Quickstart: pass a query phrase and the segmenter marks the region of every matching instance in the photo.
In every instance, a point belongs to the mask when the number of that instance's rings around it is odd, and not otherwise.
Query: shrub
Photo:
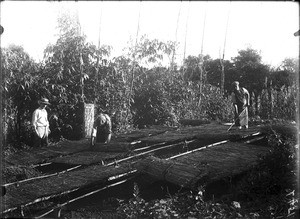
[[[265,89],[263,93],[261,100],[261,109],[260,116],[265,119],[268,118],[275,118],[289,120],[295,120],[296,115],[297,103],[297,88],[294,86],[288,88],[284,87],[283,88],[279,90],[273,89],[269,90],[269,95]],[[270,99],[270,95],[271,97],[273,99]]]
[[[201,108],[210,119],[215,120],[220,120],[225,122],[229,122],[233,120],[233,109],[232,102],[230,97],[224,97],[221,93],[219,88],[210,85],[206,85],[205,87],[204,85],[203,96],[204,96],[203,101],[203,105]]]
[[[9,166],[7,166],[7,167],[3,169],[2,176],[3,177],[2,179],[4,183],[13,182],[23,180],[25,179],[34,177],[42,175],[41,174],[41,173],[34,169],[29,167],[10,166]]]
[[[139,196],[137,183],[136,185],[135,183],[133,195],[134,197],[127,201],[120,200],[120,205],[116,211],[125,218],[233,218],[255,218],[250,215],[252,214],[247,214],[242,210],[239,202],[234,201],[226,203],[220,203],[213,201],[215,200],[204,202],[203,191],[193,192],[180,192],[169,198],[165,199],[159,199],[147,202]]]
[[[260,211],[260,215],[265,218],[276,217],[281,217],[286,218],[294,207],[297,197],[290,194],[295,194],[297,186],[297,176],[296,172],[299,165],[297,158],[298,149],[296,145],[297,137],[295,129],[288,126],[278,125],[276,126],[270,126],[268,129],[264,130],[268,135],[268,144],[271,148],[269,153],[261,158],[256,168],[255,168],[248,174],[244,177],[242,182],[240,183],[239,190],[240,195],[243,195],[245,203],[253,209],[256,209]]]

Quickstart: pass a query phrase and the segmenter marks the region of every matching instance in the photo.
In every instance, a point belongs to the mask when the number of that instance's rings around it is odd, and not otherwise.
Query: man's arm
[[[46,114],[46,119],[47,125],[46,126],[48,133],[49,135],[51,131],[50,132],[50,127],[48,119],[48,115],[47,110],[45,114]]]
[[[244,91],[247,97],[246,98],[246,106],[250,106],[250,96],[248,90],[244,88]]]
[[[106,117],[108,135],[107,138],[106,143],[109,143],[111,140],[112,127],[112,123],[110,118],[107,114]]]
[[[97,131],[97,117],[94,121],[93,127],[92,130],[91,137],[96,137]]]

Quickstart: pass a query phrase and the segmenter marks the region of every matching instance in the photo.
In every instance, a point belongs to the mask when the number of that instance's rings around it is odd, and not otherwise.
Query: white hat
[[[48,102],[50,101],[46,98],[40,98],[42,99],[38,101],[39,104],[52,105]]]

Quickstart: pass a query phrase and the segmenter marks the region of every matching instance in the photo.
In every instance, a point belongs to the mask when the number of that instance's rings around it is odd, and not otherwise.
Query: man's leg
[[[42,140],[44,146],[47,147],[48,145],[48,136],[45,136]]]
[[[242,124],[241,123],[242,117],[241,119],[241,114],[243,111],[243,106],[239,105],[238,106],[238,113],[237,117],[238,117],[237,121],[237,125],[239,129],[242,129]]]
[[[97,130],[97,134],[96,141],[98,143],[105,143],[106,139],[105,133],[98,131]]]
[[[36,148],[41,146],[42,139],[35,133],[34,138],[34,145],[32,145]]]

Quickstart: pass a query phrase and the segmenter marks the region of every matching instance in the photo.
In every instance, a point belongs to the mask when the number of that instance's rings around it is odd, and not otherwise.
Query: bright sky
[[[238,50],[245,49],[249,46],[261,52],[263,63],[278,66],[286,57],[299,58],[299,38],[293,35],[299,28],[299,4],[295,2],[241,1],[236,2],[222,1],[215,2],[207,1],[193,1],[189,2],[173,1],[156,1],[150,2],[130,1],[126,2],[100,1],[63,1],[59,2],[43,1],[1,1],[1,12],[0,23],[4,28],[4,32],[1,36],[1,47],[6,47],[10,44],[21,45],[37,62],[43,58],[43,51],[49,43],[55,43],[57,39],[57,15],[64,10],[78,11],[79,17],[83,32],[87,35],[88,41],[98,45],[99,31],[101,22],[100,44],[112,45],[113,49],[113,56],[120,55],[130,38],[135,39],[137,31],[139,10],[140,14],[139,35],[147,34],[151,39],[156,38],[163,41],[176,40],[180,43],[177,60],[183,59],[185,40],[186,42],[186,55],[200,55],[203,29],[204,29],[203,48],[203,54],[208,54],[213,58],[219,58],[223,51],[226,32],[227,17],[228,23],[225,51],[225,59],[230,59],[238,54]],[[177,24],[178,15],[179,19]]]

